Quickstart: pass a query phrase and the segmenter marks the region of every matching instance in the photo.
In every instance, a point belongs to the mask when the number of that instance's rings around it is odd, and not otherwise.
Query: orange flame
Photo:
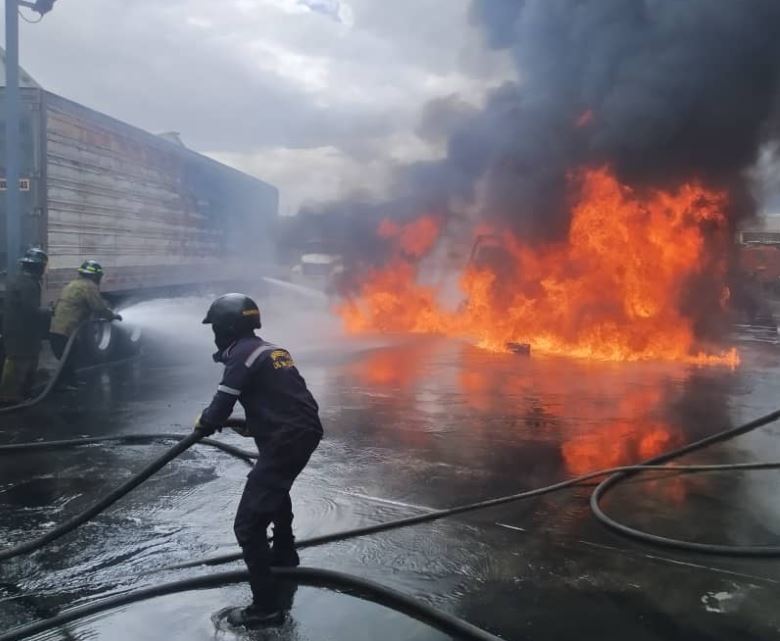
[[[360,298],[348,300],[338,308],[348,331],[355,333],[368,331],[428,333],[447,333],[446,317],[438,311],[435,290],[416,284],[416,271],[415,266],[398,258],[383,269],[369,271],[362,286]]]
[[[707,269],[713,277],[725,279],[725,262],[711,260],[704,234],[726,238],[726,196],[690,182],[674,192],[655,191],[642,195],[619,183],[607,169],[589,170],[571,179],[577,195],[567,241],[539,248],[528,246],[507,232],[499,237],[504,258],[499,265],[474,262],[466,267],[460,281],[466,299],[456,312],[448,311],[439,304],[436,289],[419,284],[417,259],[431,250],[441,229],[439,221],[427,216],[405,226],[383,220],[379,234],[395,243],[395,256],[384,268],[367,271],[358,295],[347,299],[339,310],[349,331],[393,331],[437,333],[470,338],[483,348],[504,351],[508,342],[530,343],[534,351],[602,361],[666,360],[702,364],[718,363],[735,365],[740,361],[735,350],[710,354],[696,344],[692,320],[681,312],[689,280]],[[724,286],[720,295],[723,305],[729,296]]]
[[[382,219],[377,232],[380,238],[395,239],[398,250],[409,257],[418,258],[424,255],[433,247],[439,236],[441,224],[437,218],[430,216],[424,216],[411,222],[402,225],[389,219]]]

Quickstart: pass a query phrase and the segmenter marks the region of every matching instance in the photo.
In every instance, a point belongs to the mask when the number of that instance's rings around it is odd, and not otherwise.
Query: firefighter
[[[83,322],[91,319],[114,320],[121,321],[122,317],[111,309],[101,295],[99,287],[104,272],[101,265],[96,260],[85,260],[78,270],[78,277],[70,282],[63,290],[56,304],[49,337],[52,350],[57,358],[61,359],[71,336]],[[64,387],[73,389],[76,384],[74,358],[70,357],[63,367],[61,382]]]
[[[50,315],[49,310],[41,307],[41,283],[48,261],[47,253],[39,248],[31,248],[19,261],[20,270],[18,275],[9,282],[6,296],[3,323],[3,333],[6,355],[0,387],[0,404],[16,404],[30,395],[34,382],[38,364],[42,340],[46,333]]]
[[[254,437],[260,456],[248,477],[235,517],[234,531],[249,572],[253,602],[250,606],[232,608],[224,614],[230,626],[251,628],[282,623],[284,615],[279,599],[278,588],[270,574],[270,566],[296,567],[300,561],[295,548],[292,526],[293,516],[290,492],[292,484],[307,463],[323,435],[317,404],[287,351],[256,336],[254,330],[261,328],[260,310],[252,299],[242,294],[233,293],[218,297],[210,307],[202,323],[211,325],[218,350],[213,359],[224,365],[224,373],[213,400],[196,422],[195,429],[204,435],[210,435],[224,424],[238,400],[246,412],[246,428],[236,430],[243,435]],[[269,548],[266,529],[273,523],[273,547]]]

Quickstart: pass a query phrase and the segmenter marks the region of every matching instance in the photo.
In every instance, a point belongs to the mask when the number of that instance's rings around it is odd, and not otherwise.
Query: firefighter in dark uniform
[[[253,603],[247,607],[231,609],[225,617],[231,626],[255,627],[280,624],[284,620],[270,566],[297,567],[299,559],[295,549],[292,525],[293,517],[290,490],[295,479],[304,468],[323,435],[317,404],[287,351],[256,336],[253,330],[261,328],[260,309],[250,297],[233,293],[215,299],[202,323],[211,325],[218,350],[213,360],[225,364],[223,378],[211,403],[196,422],[195,429],[208,436],[225,424],[238,400],[246,412],[246,428],[238,432],[255,439],[259,452],[258,460],[248,477],[234,522],[234,531],[249,572]],[[266,529],[273,523],[273,547],[269,548]]]
[[[3,322],[3,333],[6,355],[0,387],[0,404],[16,404],[30,395],[36,375],[42,341],[48,330],[50,315],[49,309],[41,307],[41,283],[48,261],[48,256],[42,249],[32,248],[19,260],[20,272],[9,284],[6,294]]]

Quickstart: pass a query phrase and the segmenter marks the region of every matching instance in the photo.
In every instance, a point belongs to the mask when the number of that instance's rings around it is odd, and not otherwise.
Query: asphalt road
[[[597,468],[630,463],[777,408],[780,349],[771,336],[738,335],[743,364],[736,369],[665,364],[598,364],[546,357],[490,354],[456,341],[414,336],[346,337],[318,299],[274,291],[263,301],[264,337],[289,349],[319,402],[327,436],[293,490],[297,534],[301,537],[392,519],[539,486]],[[508,639],[695,640],[780,639],[780,560],[740,560],[692,555],[644,546],[606,531],[591,518],[586,501],[591,488],[584,488],[430,524],[303,551],[303,563],[359,574],[411,594]],[[0,563],[0,630],[106,595],[214,570],[158,571],[170,564],[234,550],[232,519],[247,469],[244,464],[208,447],[193,449],[96,520],[32,556]],[[211,360],[210,330],[199,323],[209,300],[188,298],[142,304],[124,311],[126,319],[146,327],[145,351],[139,359],[82,373],[82,388],[23,414],[1,417],[0,442],[144,432],[186,432],[213,392],[221,370]],[[780,536],[777,472],[746,472],[689,477],[646,477],[624,485],[606,502],[611,514],[652,532],[692,540],[754,544],[777,543]],[[2,458],[0,464],[0,535],[6,546],[18,542],[76,512],[135,471],[166,445],[99,446]],[[69,627],[70,638],[121,641],[232,638],[215,630],[209,617],[219,609],[248,600],[247,586],[182,593],[129,606]],[[347,641],[369,639],[426,640],[443,636],[406,617],[344,595],[301,586],[286,624],[278,630],[253,633],[246,638]],[[688,459],[699,462],[780,460],[780,427],[772,426]],[[224,433],[220,438],[246,447],[252,443]],[[44,638],[63,638],[61,630]]]

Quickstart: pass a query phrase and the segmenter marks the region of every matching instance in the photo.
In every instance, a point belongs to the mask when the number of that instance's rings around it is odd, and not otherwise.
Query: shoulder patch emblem
[[[270,356],[274,369],[290,368],[295,366],[293,360],[290,354],[286,350],[278,349],[272,352]]]

